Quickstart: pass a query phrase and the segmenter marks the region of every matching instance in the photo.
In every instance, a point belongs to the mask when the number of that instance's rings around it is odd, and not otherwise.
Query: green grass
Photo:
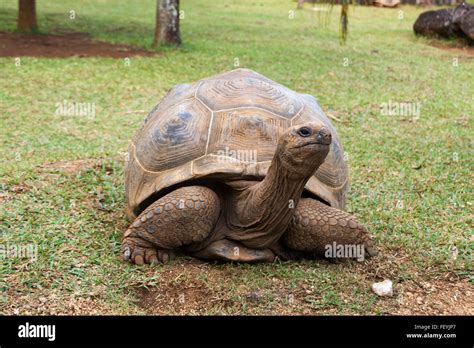
[[[155,57],[133,57],[129,67],[120,59],[98,58],[69,58],[65,59],[23,58],[18,68],[13,58],[0,58],[0,155],[2,159],[0,189],[1,245],[38,245],[38,259],[34,262],[17,258],[3,258],[0,268],[0,312],[9,313],[109,313],[291,314],[373,314],[394,313],[400,308],[396,301],[408,284],[472,278],[472,122],[473,60],[462,54],[430,47],[428,40],[414,37],[411,27],[421,10],[411,6],[395,10],[360,7],[351,8],[349,37],[346,46],[338,44],[338,7],[334,8],[329,26],[322,26],[315,11],[295,11],[295,19],[289,19],[289,12],[297,6],[291,1],[182,1],[185,18],[181,21],[184,45],[178,49],[161,47],[162,54]],[[323,108],[343,122],[334,122],[347,152],[352,180],[347,207],[369,226],[382,255],[362,264],[353,263],[333,264],[323,261],[288,262],[262,265],[202,264],[182,257],[168,265],[155,267],[134,267],[118,260],[121,236],[128,223],[124,215],[123,158],[129,141],[145,116],[133,110],[150,110],[171,87],[234,68],[235,57],[242,67],[250,68],[297,91],[315,95]],[[38,1],[39,32],[87,32],[95,39],[150,48],[154,23],[155,1],[66,1]],[[64,101],[96,103],[96,118],[55,116],[56,104]],[[420,103],[420,118],[381,115],[380,105],[389,101]],[[14,31],[17,1],[6,0],[0,7],[0,31]],[[395,282],[396,299],[377,299],[370,289],[371,283],[387,277]],[[85,160],[72,174],[49,162]],[[68,20],[69,10],[76,10],[76,20]],[[184,305],[177,300],[182,293],[187,297]],[[457,259],[453,257],[453,247],[458,249]],[[153,300],[156,308],[146,307]]]

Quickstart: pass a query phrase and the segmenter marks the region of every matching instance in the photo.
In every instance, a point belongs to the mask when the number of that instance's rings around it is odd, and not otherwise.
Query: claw
[[[163,251],[159,251],[159,256],[163,264],[164,262],[164,264],[168,263],[169,259],[169,254],[167,252]]]
[[[144,264],[144,260],[142,255],[136,255],[134,259],[135,264],[138,265],[142,265]]]
[[[366,246],[365,249],[366,252],[368,253],[369,257],[374,257],[378,255],[378,252],[374,247],[370,246]]]
[[[159,261],[156,255],[153,255],[149,257],[149,262],[152,266],[153,265],[159,264]]]
[[[125,247],[123,253],[123,260],[127,261],[129,260],[131,255],[131,251],[130,247]]]

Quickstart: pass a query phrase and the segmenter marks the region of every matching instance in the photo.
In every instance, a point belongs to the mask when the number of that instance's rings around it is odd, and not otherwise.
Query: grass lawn
[[[428,40],[415,37],[411,28],[422,8],[383,9],[364,7],[351,7],[349,40],[345,46],[338,44],[338,6],[333,9],[329,26],[323,26],[309,6],[290,19],[295,2],[278,0],[240,1],[182,1],[182,47],[178,49],[162,48],[156,57],[132,57],[128,66],[123,59],[101,58],[69,58],[59,59],[23,57],[18,67],[14,58],[0,58],[0,179],[0,246],[37,246],[37,259],[3,257],[0,266],[0,314],[251,314],[474,314],[474,291],[472,285],[472,171],[474,60],[461,52],[431,47]],[[351,170],[351,183],[347,208],[371,229],[381,255],[365,262],[332,263],[322,260],[253,265],[206,263],[183,256],[166,265],[136,267],[119,260],[121,237],[126,227],[123,165],[128,143],[145,116],[170,87],[232,69],[237,60],[241,67],[251,68],[288,87],[317,97],[323,109],[340,121],[333,121],[343,142]],[[155,1],[63,1],[38,1],[38,20],[41,32],[88,32],[94,39],[150,49],[154,24]],[[96,104],[95,117],[56,116],[57,104],[64,101]],[[0,31],[14,31],[18,0],[3,0],[0,6]],[[420,106],[419,117],[383,114],[381,104],[402,102]],[[371,283],[388,278],[394,282],[394,297],[380,299],[371,290]],[[69,10],[76,10],[76,20],[69,20]]]

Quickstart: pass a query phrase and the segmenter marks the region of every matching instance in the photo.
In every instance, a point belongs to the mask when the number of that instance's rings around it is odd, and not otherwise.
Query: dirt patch
[[[137,296],[139,299],[139,306],[150,314],[164,314],[168,312],[166,309],[172,308],[171,312],[179,314],[198,314],[200,309],[210,308],[211,291],[205,287],[205,285],[195,280],[185,284],[181,283],[175,285],[168,283],[156,288],[141,288],[137,289]]]
[[[31,289],[25,293],[20,293],[10,289],[4,296],[8,297],[8,302],[2,306],[0,312],[5,315],[101,315],[114,314],[114,311],[108,306],[100,295],[94,293],[78,295],[79,294],[72,294],[50,289]],[[101,289],[101,294],[106,291]]]
[[[243,304],[247,308],[248,314],[316,315],[321,314],[330,314],[334,315],[347,314],[372,314],[370,310],[362,308],[360,313],[329,305],[315,306],[311,301],[313,297],[317,305],[319,300],[318,296],[310,296],[314,290],[303,284],[299,284],[297,290],[290,290],[286,281],[276,280],[269,288],[250,291],[246,288],[235,292],[232,297],[216,288],[217,283],[211,282],[207,284],[196,279],[191,279],[177,283],[165,276],[156,287],[138,287],[134,290],[138,306],[148,314],[159,315],[168,314],[189,315],[218,313],[223,314],[239,314]],[[460,280],[455,282],[437,281],[419,283],[412,281],[401,283],[395,285],[395,293],[393,297],[378,298],[375,303],[379,313],[389,315],[474,315],[474,293],[472,285],[466,280]],[[349,292],[340,295],[345,304],[353,302]]]
[[[464,45],[458,45],[454,46],[450,44],[446,43],[442,41],[431,41],[430,45],[439,49],[441,49],[460,56],[466,56],[464,57],[474,58],[474,46]]]
[[[103,158],[96,158],[82,159],[66,161],[61,161],[49,162],[38,166],[38,168],[45,169],[58,169],[68,175],[75,174],[87,169],[101,169],[105,163],[105,173],[108,175],[113,175],[114,170],[108,161],[120,161],[123,159],[119,157],[105,157]]]
[[[474,289],[467,279],[460,279],[451,272],[428,280],[416,279],[394,282],[394,297],[377,297],[371,293],[370,286],[374,280],[372,275],[366,275],[365,267],[357,267],[343,271],[342,279],[348,279],[348,283],[341,284],[340,288],[326,282],[324,277],[316,282],[301,280],[292,285],[292,280],[273,274],[267,277],[267,272],[261,272],[263,283],[248,282],[245,277],[254,270],[236,266],[221,266],[192,259],[176,261],[171,264],[154,267],[145,266],[132,271],[144,275],[129,284],[131,292],[123,296],[128,299],[133,299],[129,307],[118,309],[112,304],[107,303],[107,289],[105,285],[92,286],[87,292],[72,292],[58,289],[25,287],[20,281],[20,271],[7,277],[7,283],[12,285],[3,295],[7,301],[0,305],[0,314],[40,315],[137,314],[160,315],[237,315],[241,314],[260,315],[355,315],[376,313],[386,315],[474,315]],[[366,287],[366,295],[354,293],[349,285],[353,280]],[[321,300],[333,291],[340,304]],[[61,252],[69,252],[72,247],[65,247]],[[312,275],[312,269],[308,268],[306,272]],[[301,268],[301,264],[288,266]],[[356,274],[352,279],[348,274]]]
[[[386,301],[386,304],[381,307],[387,306],[387,313],[399,315],[474,315],[474,288],[465,278],[464,280],[452,281],[435,280],[427,282],[425,281],[409,281],[397,284],[395,288],[396,293],[393,299],[381,299],[378,301]]]
[[[23,183],[19,185],[14,185],[10,187],[2,184],[0,184],[0,203],[6,202],[7,200],[14,199],[17,195],[26,193],[30,191],[32,187]]]
[[[156,56],[158,53],[127,45],[116,45],[104,42],[92,40],[87,33],[72,33],[61,35],[23,34],[4,32],[0,32],[0,57],[20,57],[24,56],[37,57],[62,58],[75,56],[82,57],[101,57],[124,58],[134,56]]]
[[[317,315],[326,314],[337,315],[372,314],[376,313],[388,315],[474,315],[474,289],[467,279],[461,279],[456,276],[431,276],[426,277],[413,273],[414,279],[399,281],[397,262],[404,260],[404,255],[398,254],[378,265],[376,261],[362,265],[356,265],[341,278],[365,284],[365,294],[354,293],[349,285],[344,283],[337,287],[325,283],[324,279],[313,282],[299,281],[293,286],[289,280],[276,276],[266,280],[260,286],[244,281],[235,283],[231,291],[223,279],[245,279],[247,271],[238,267],[224,268],[194,260],[177,262],[160,269],[159,277],[153,286],[136,284],[132,288],[137,307],[146,314],[161,315],[165,314],[182,315],[234,314],[270,315],[274,314],[287,315]],[[394,297],[377,297],[370,289],[372,283],[385,278],[394,279]],[[145,268],[144,271],[150,273],[150,277],[157,274],[155,270]],[[334,292],[334,302],[329,298],[330,292]],[[355,274],[355,279],[351,278],[348,274]]]
[[[75,174],[79,172],[84,169],[89,168],[93,166],[95,160],[89,159],[84,160],[61,161],[58,161],[44,164],[38,167],[45,168],[52,168],[59,169],[65,173],[71,175],[71,174]]]
[[[221,272],[200,261],[194,260],[184,265],[175,265],[160,274],[159,284],[155,287],[145,287],[139,286],[135,287],[134,291],[138,306],[148,314],[160,315],[167,314],[189,315],[204,314],[214,307],[223,308],[233,304],[233,301],[229,301],[224,294],[220,292],[215,281],[219,278],[223,279],[226,276]]]

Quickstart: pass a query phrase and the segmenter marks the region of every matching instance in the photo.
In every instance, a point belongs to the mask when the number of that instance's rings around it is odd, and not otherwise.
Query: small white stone
[[[377,295],[382,296],[393,296],[392,280],[386,279],[382,282],[380,282],[372,284],[372,289]]]

